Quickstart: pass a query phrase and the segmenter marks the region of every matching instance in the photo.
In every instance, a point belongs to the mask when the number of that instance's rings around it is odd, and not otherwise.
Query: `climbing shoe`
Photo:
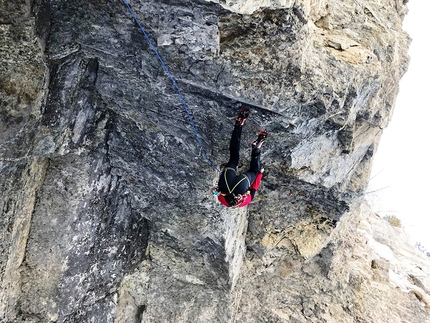
[[[246,108],[243,108],[240,112],[237,118],[236,119],[236,126],[243,126],[245,122],[247,117],[249,116],[250,112],[250,110]]]
[[[264,130],[260,130],[258,134],[258,138],[250,144],[253,146],[259,148],[261,148],[262,144],[264,143],[266,138],[268,134],[268,132]]]

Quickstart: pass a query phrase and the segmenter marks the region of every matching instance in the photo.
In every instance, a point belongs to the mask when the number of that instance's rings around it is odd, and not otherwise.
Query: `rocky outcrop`
[[[7,322],[429,322],[429,260],[418,255],[401,240],[400,233],[372,214],[362,200],[377,143],[393,109],[400,79],[407,68],[409,39],[400,26],[407,9],[403,1],[196,1],[192,0],[134,1],[130,3],[182,91],[205,152],[217,169],[222,167],[228,155],[228,142],[237,109],[248,106],[253,112],[244,129],[241,171],[247,168],[250,150],[246,143],[252,140],[261,126],[271,134],[262,152],[265,176],[255,201],[246,209],[227,209],[219,205],[207,190],[217,182],[218,172],[206,161],[177,91],[122,1],[105,0],[74,1],[24,0],[1,3],[0,154],[1,263],[0,318]]]
[[[241,287],[234,290],[236,309],[232,317],[238,322],[262,322],[266,321],[281,322],[429,322],[428,307],[429,303],[428,292],[430,267],[428,258],[424,257],[411,247],[405,234],[400,228],[392,227],[373,213],[368,205],[364,204],[346,215],[347,219],[343,220],[333,232],[329,241],[316,255],[304,261],[297,254],[287,252],[294,244],[290,234],[275,235],[266,240],[266,247],[272,249],[272,257],[259,258],[252,255],[247,255],[241,279]]]

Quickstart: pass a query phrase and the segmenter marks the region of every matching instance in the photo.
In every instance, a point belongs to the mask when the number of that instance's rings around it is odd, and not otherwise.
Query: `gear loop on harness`
[[[167,75],[168,75],[177,91],[181,100],[192,128],[194,132],[196,139],[201,149],[201,152],[204,157],[215,170],[219,173],[221,172],[207,155],[204,149],[191,115],[182,93],[174,78],[165,64],[146,32],[142,26],[139,20],[132,9],[127,0],[123,0],[129,11],[145,37],[149,45],[156,55]]]

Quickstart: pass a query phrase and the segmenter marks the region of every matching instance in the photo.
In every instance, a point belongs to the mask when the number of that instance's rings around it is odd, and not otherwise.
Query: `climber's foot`
[[[240,112],[237,118],[236,119],[236,126],[242,126],[244,125],[246,120],[250,113],[250,110],[246,108],[243,108]]]
[[[256,148],[261,148],[261,147],[264,143],[268,134],[268,132],[264,130],[260,130],[258,134],[258,138],[250,144]]]

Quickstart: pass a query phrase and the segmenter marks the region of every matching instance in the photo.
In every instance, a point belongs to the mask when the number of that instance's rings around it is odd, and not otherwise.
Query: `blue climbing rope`
[[[202,154],[209,163],[216,171],[221,172],[215,165],[207,155],[204,149],[196,128],[189,110],[183,95],[173,76],[172,75],[162,59],[157,50],[151,41],[145,30],[142,26],[127,0],[123,0],[125,4],[130,12],[133,18],[139,27],[141,31],[145,37],[149,45],[156,55],[162,66],[165,71],[171,80],[174,86],[177,90],[180,98],[182,102],[184,108],[187,114],[188,118],[193,130],[198,143],[200,145]]]

